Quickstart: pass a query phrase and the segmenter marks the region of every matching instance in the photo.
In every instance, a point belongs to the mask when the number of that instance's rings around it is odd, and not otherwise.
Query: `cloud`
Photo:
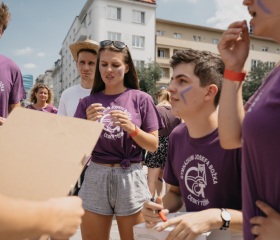
[[[36,65],[32,63],[27,63],[29,64],[24,64],[24,68],[30,69],[34,69],[38,67]]]
[[[28,55],[32,53],[33,51],[33,49],[29,47],[25,47],[27,48],[19,49],[14,51],[15,55]]]
[[[214,16],[208,19],[207,23],[211,24],[213,27],[221,29],[226,29],[230,23],[231,23],[235,21],[240,21],[245,19],[249,22],[250,17],[247,11],[247,8],[242,4],[242,0],[233,1],[231,0],[215,0],[216,11],[215,12]]]
[[[192,3],[196,3],[200,0],[161,0],[164,2],[169,2],[173,4],[175,2],[179,2],[186,3],[187,2]]]
[[[43,57],[41,58],[45,57],[46,54],[43,52],[38,52],[37,55],[39,57]]]

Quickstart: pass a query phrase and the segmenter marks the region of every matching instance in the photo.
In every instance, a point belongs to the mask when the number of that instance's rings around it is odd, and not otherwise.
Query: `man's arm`
[[[183,205],[183,200],[181,194],[180,189],[178,186],[170,185],[170,187],[167,193],[164,195],[163,200],[163,204],[164,208],[168,209],[170,213],[171,212],[176,212],[181,209],[181,208]]]
[[[30,201],[10,198],[0,195],[0,239],[9,240],[31,238],[38,237],[45,234],[49,235],[55,238],[62,239],[68,238],[74,234],[81,222],[81,218],[84,213],[81,204],[81,199],[77,197],[70,197],[56,198],[45,201]]]
[[[9,113],[16,107],[20,107],[20,101],[19,103],[13,104],[9,104]]]

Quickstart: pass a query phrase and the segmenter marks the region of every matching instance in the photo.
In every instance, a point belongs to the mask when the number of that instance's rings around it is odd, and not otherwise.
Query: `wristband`
[[[130,137],[132,137],[132,138],[137,136],[139,132],[139,128],[135,125],[135,128],[134,133],[133,131],[130,135],[129,133]]]
[[[237,81],[241,82],[244,81],[246,74],[246,72],[244,71],[240,72],[236,72],[231,70],[225,69],[224,72],[224,78],[232,81]]]

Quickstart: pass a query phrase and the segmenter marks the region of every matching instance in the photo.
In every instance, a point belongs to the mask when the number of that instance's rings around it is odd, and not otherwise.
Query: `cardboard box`
[[[61,116],[54,114],[17,107],[11,113],[8,117],[3,126],[0,127],[0,185],[1,193],[11,197],[35,200],[43,200],[55,197],[67,196],[69,192],[78,179],[83,168],[82,160],[86,157],[90,155],[96,143],[103,128],[103,124],[82,119],[70,117]]]
[[[175,227],[169,227],[164,230],[165,231],[159,232],[152,228],[146,228],[145,223],[141,223],[141,224],[136,225],[133,227],[134,235],[134,239],[137,240],[162,240],[166,239],[169,234],[174,228]],[[242,233],[228,230],[222,230],[216,229],[209,232],[207,232],[202,234],[195,239],[196,240],[243,240],[243,238]],[[169,219],[184,214],[188,214],[185,212],[180,212],[176,213],[168,214],[167,217]],[[162,224],[163,223],[157,223],[156,227]]]

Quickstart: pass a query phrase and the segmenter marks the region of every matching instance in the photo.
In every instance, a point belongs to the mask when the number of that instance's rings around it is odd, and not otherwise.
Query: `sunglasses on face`
[[[126,44],[120,41],[118,41],[104,40],[100,42],[100,47],[105,47],[110,45],[113,44],[113,46],[120,50],[124,49],[126,46]]]

